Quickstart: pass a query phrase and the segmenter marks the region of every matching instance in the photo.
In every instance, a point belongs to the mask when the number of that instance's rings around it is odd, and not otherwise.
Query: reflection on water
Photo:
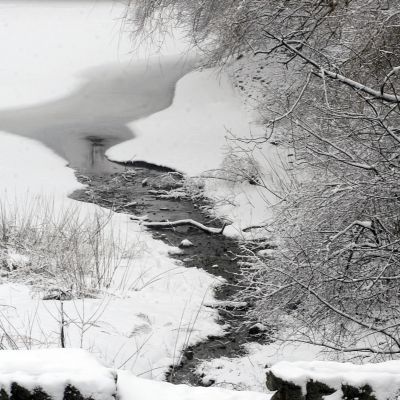
[[[63,98],[45,103],[17,109],[0,110],[0,131],[5,131],[39,140],[67,160],[72,167],[88,172],[104,173],[112,170],[116,167],[106,159],[104,154],[111,146],[133,138],[135,134],[126,126],[129,122],[142,118],[168,107],[173,99],[175,84],[182,76],[193,68],[193,60],[178,60],[167,59],[150,67],[144,63],[137,65],[114,65],[93,69],[82,75],[83,83],[77,90]]]
[[[105,156],[104,158],[105,148],[105,141],[108,139],[104,137],[99,137],[92,135],[90,135],[85,137],[85,138],[89,143],[91,147],[91,153],[88,160],[89,167],[90,169],[95,168],[96,165],[104,162]]]

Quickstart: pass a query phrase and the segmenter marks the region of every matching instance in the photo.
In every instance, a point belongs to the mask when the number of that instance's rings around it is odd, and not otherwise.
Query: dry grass
[[[129,246],[126,240],[116,235],[112,227],[111,212],[107,212],[99,208],[88,216],[82,214],[77,206],[56,207],[52,200],[41,198],[27,198],[24,207],[16,206],[4,199],[0,200],[0,273],[9,280],[21,282],[48,289],[55,288],[60,289],[74,297],[89,297],[95,295],[97,291],[108,288],[112,282],[114,276],[121,263],[133,258],[135,251],[134,246]]]

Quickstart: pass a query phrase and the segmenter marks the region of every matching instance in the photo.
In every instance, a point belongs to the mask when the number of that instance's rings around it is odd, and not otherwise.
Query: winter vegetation
[[[249,249],[245,259],[242,296],[257,304],[252,317],[275,327],[277,338],[315,344],[333,351],[336,356],[371,357],[376,360],[394,359],[399,353],[399,237],[398,220],[399,144],[398,121],[399,117],[398,74],[399,54],[398,43],[399,9],[394,1],[295,1],[261,2],[256,0],[184,2],[147,0],[131,6],[131,16],[143,38],[150,32],[165,28],[165,21],[172,18],[184,28],[193,45],[203,50],[206,64],[232,69],[239,63],[253,65],[266,77],[270,73],[280,77],[279,81],[257,85],[262,94],[260,99],[251,103],[257,106],[263,123],[263,133],[257,136],[236,138],[247,158],[253,149],[267,142],[276,142],[290,153],[294,171],[290,177],[290,182],[280,186],[274,221],[268,224],[269,229],[273,229],[277,247],[272,256],[265,257]]]
[[[395,400],[400,394],[400,197],[400,81],[400,8],[394,0],[130,0],[126,2],[51,2],[7,0],[0,5],[0,33],[14,40],[0,41],[0,87],[0,397],[15,399],[32,395],[54,400],[80,397],[94,400],[119,399],[311,400],[334,399]],[[214,253],[200,255],[201,249],[214,246],[216,237],[224,245],[217,251],[239,266],[225,279]],[[198,385],[215,387],[194,388],[160,381],[174,378],[176,370],[187,364]],[[124,199],[106,184],[134,187],[138,198]],[[238,345],[234,357],[224,356],[224,349],[236,342],[244,325],[248,343]],[[160,172],[134,184],[136,169],[149,166]],[[191,203],[190,211],[179,219],[179,210],[161,203],[172,199],[176,204]],[[194,350],[199,343],[211,343],[212,360]],[[141,213],[143,197],[151,200],[149,214]],[[80,190],[92,204],[70,198]],[[164,232],[185,232],[185,236],[168,236]],[[197,234],[208,238],[201,248]],[[102,180],[98,196],[93,183]],[[225,316],[241,316],[229,324]]]

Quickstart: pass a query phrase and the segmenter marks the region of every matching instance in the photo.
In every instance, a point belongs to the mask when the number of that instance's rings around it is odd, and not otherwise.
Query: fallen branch
[[[249,226],[241,230],[244,232],[250,232],[251,230],[258,229],[266,228],[270,225],[268,224],[264,224],[260,225],[255,225]],[[268,232],[272,232],[268,229],[267,230]]]
[[[208,227],[194,220],[190,219],[184,219],[184,220],[161,222],[148,222],[143,224],[145,227],[153,229],[162,228],[174,227],[185,226],[189,225],[197,228],[209,234],[222,234],[227,224],[225,222],[222,228],[218,228]]]

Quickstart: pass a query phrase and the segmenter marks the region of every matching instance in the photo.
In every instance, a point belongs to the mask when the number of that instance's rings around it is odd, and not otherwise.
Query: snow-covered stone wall
[[[187,385],[176,385],[139,378],[133,375],[130,371],[116,370],[104,367],[89,353],[80,349],[46,349],[42,350],[0,350],[0,400],[145,400],[209,400],[269,400],[271,396],[265,393],[245,392],[239,392],[216,388],[191,387]]]
[[[116,396],[116,374],[111,370],[103,366],[92,356],[88,352],[78,349],[48,349],[44,350],[9,350],[0,352],[0,399],[5,400],[23,400],[27,399],[34,400],[114,400]]]
[[[350,400],[354,399],[365,400],[394,400],[399,398],[400,392],[400,361],[391,361],[380,363],[359,365],[348,363],[314,361],[310,362],[279,362],[267,370],[267,388],[276,392],[272,400],[320,400],[324,399],[335,400],[343,399]]]

